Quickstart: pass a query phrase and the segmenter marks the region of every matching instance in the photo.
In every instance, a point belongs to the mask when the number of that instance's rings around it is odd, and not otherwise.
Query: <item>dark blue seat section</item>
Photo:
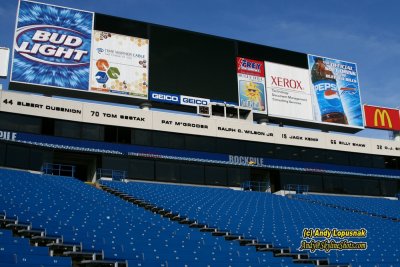
[[[49,257],[49,249],[46,247],[36,247],[30,246],[29,239],[13,237],[11,230],[5,230],[1,229],[0,232],[0,266],[43,266],[50,267],[52,266],[57,267],[71,266],[72,263],[70,258],[58,257]]]
[[[260,192],[238,191],[225,188],[215,188],[139,182],[131,182],[101,181],[103,184],[164,208],[177,212],[182,216],[186,216],[197,221],[222,230],[228,230],[232,233],[242,234],[247,237],[257,238],[259,242],[271,243],[276,246],[285,247],[290,247],[292,251],[298,250],[303,239],[302,234],[304,228],[318,228],[357,229],[364,228],[368,230],[366,238],[350,239],[354,242],[367,242],[368,248],[364,250],[333,250],[329,252],[319,251],[309,254],[313,257],[328,257],[331,263],[350,263],[354,266],[400,266],[400,223],[393,221],[320,205],[301,200]],[[388,213],[397,212],[391,209],[398,209],[398,205],[388,208]]]
[[[19,222],[30,223],[36,228],[46,229],[47,235],[62,235],[64,243],[82,243],[82,250],[91,250],[104,251],[105,259],[128,260],[130,266],[269,266],[300,266],[293,264],[291,259],[274,257],[271,252],[259,253],[252,247],[245,247],[211,236],[211,235],[167,219],[122,200],[99,189],[69,177],[61,177],[37,174],[21,171],[0,169],[0,212],[4,212],[9,217],[17,217]],[[35,265],[39,261],[43,261],[42,265],[49,266],[54,266],[58,264],[64,266],[64,262],[60,263],[61,259],[48,257],[53,261],[48,262],[44,255],[38,255],[24,254],[23,258],[16,252],[7,254],[7,264]],[[8,236],[7,232],[3,232],[2,236]]]
[[[34,266],[57,267],[64,267],[71,266],[72,262],[70,258],[62,257],[51,257],[48,255],[34,254],[34,251],[27,253],[23,251],[16,251],[12,253],[0,251],[0,266],[4,267],[5,266]]]
[[[305,195],[298,195],[295,197],[310,200],[314,200],[326,204],[331,204],[346,208],[356,209],[356,210],[378,215],[383,216],[391,217],[400,219],[400,201],[388,199],[380,198],[359,197],[349,196],[320,195],[309,194]]]

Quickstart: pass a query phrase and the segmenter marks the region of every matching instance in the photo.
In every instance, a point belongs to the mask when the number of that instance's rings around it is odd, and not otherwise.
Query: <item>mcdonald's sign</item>
[[[365,105],[364,106],[365,122],[365,126],[369,128],[381,129],[386,130],[393,130],[400,131],[400,110],[388,108]]]

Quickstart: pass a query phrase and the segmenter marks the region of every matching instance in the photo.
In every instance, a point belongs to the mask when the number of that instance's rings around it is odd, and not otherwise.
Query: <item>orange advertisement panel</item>
[[[396,109],[387,108],[374,106],[364,105],[365,122],[365,126],[369,128],[381,129],[386,130],[393,130],[400,131],[400,110]]]

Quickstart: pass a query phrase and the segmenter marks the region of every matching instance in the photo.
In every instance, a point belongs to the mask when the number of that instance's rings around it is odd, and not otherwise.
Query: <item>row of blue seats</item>
[[[205,263],[214,266],[264,266],[269,264],[277,266],[299,266],[293,264],[291,259],[285,258],[274,258],[271,252],[257,253],[253,247],[242,247],[237,244],[227,242],[222,238],[215,238],[207,233],[203,233],[160,217],[160,216],[144,210],[91,186],[69,177],[57,177],[10,170],[0,170],[0,210],[4,210],[7,216],[18,217],[18,221],[31,223],[34,228],[46,229],[48,234],[62,235],[65,243],[82,243],[84,250],[104,251],[105,258],[113,260],[129,260],[132,264],[152,266],[167,264],[171,266],[177,266],[183,264],[190,266]]]
[[[262,242],[270,242],[277,246],[289,246],[293,251],[297,250],[303,238],[302,234],[303,228],[329,228],[348,229],[367,228],[368,234],[366,238],[357,241],[364,241],[368,243],[368,249],[364,251],[332,251],[328,253],[320,251],[310,254],[314,256],[328,257],[332,263],[339,263],[348,262],[353,264],[362,263],[389,263],[394,266],[400,265],[399,236],[390,234],[399,231],[398,223],[378,220],[375,218],[312,204],[307,202],[258,192],[246,192],[224,189],[189,186],[135,182],[129,183],[102,181],[103,184],[145,200],[158,206],[172,210],[190,218],[233,233],[243,234],[247,237],[255,238]]]
[[[379,215],[384,216],[392,217],[400,219],[400,201],[382,198],[361,197],[347,196],[320,195],[311,194],[305,195],[298,195],[295,197],[299,198],[318,201],[325,204],[331,204],[336,205],[347,208],[356,209],[359,211],[364,211],[370,213]]]
[[[72,263],[71,258],[61,257],[50,257],[48,247],[38,247],[30,246],[29,239],[13,237],[11,230],[6,230],[0,229],[0,266],[23,266],[27,267],[31,266],[62,267],[70,267]]]

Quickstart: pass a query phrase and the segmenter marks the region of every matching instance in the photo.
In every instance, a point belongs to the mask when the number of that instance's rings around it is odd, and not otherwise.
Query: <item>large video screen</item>
[[[155,91],[176,94],[199,97],[210,99],[238,103],[236,79],[235,54],[235,41],[191,32],[187,31],[152,25],[150,28],[151,36],[150,43],[150,67],[149,71],[150,75],[150,90]]]

